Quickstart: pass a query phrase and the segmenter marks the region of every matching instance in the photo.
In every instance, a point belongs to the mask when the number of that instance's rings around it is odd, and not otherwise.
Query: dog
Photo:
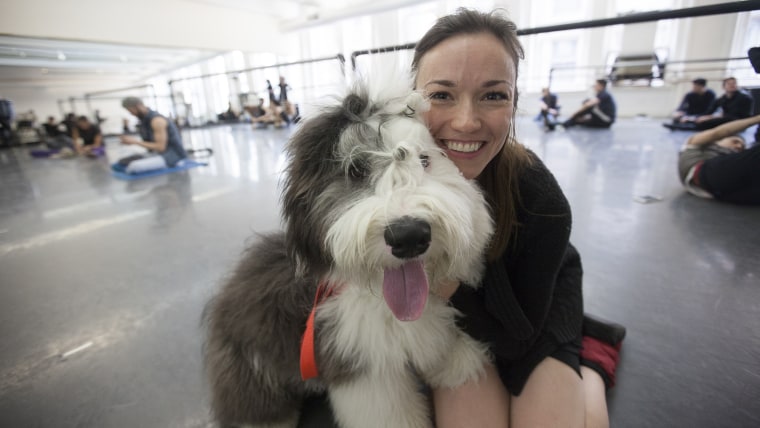
[[[428,396],[420,386],[455,387],[480,376],[489,357],[486,346],[462,332],[456,325],[457,310],[436,294],[436,286],[455,279],[465,286],[477,286],[484,269],[485,252],[494,229],[487,202],[475,182],[465,179],[434,141],[420,115],[430,106],[420,93],[413,90],[409,76],[391,76],[356,83],[346,94],[304,121],[286,145],[287,159],[282,188],[283,231],[260,235],[244,253],[241,261],[203,311],[207,335],[204,347],[204,363],[211,391],[211,409],[220,426],[297,427],[302,399],[309,394],[327,394],[338,426],[345,428],[433,427]],[[317,377],[304,376],[301,363],[311,344]],[[305,332],[313,321],[313,343]]]

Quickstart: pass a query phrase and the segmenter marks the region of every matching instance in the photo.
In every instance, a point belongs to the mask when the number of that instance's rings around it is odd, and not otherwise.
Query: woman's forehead
[[[431,49],[422,56],[418,69],[417,84],[424,85],[431,80],[446,80],[456,82],[464,79],[489,80],[502,80],[513,81],[516,69],[516,65],[501,41],[494,36],[487,33],[478,33],[453,36],[443,41]]]

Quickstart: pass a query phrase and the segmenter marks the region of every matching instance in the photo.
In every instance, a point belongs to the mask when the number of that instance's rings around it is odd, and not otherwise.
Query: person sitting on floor
[[[153,153],[149,156],[127,161],[123,159],[111,166],[114,170],[134,174],[177,166],[181,162],[188,157],[183,145],[181,135],[175,124],[157,112],[145,106],[141,99],[134,97],[128,97],[122,100],[122,106],[138,119],[140,124],[140,133],[142,140],[131,136],[123,135],[119,138],[122,144],[131,145],[137,145],[145,148]]]
[[[691,123],[674,124],[666,127],[672,130],[704,130],[711,129],[728,122],[749,117],[752,115],[753,107],[753,100],[751,96],[738,89],[736,77],[729,77],[723,81],[724,94],[716,100],[706,114],[699,116]]]
[[[698,117],[708,114],[714,103],[716,98],[715,93],[710,89],[706,87],[707,83],[706,79],[702,78],[697,78],[692,81],[692,90],[686,94],[676,111],[672,115],[672,124],[676,125],[689,123],[693,124]],[[668,123],[663,125],[670,128]]]
[[[712,129],[705,130],[691,136],[679,154],[678,163],[679,176],[686,190],[697,196],[738,204],[753,205],[760,205],[760,126],[755,135],[755,142],[751,148],[746,149],[745,141],[739,134],[751,126],[760,124],[760,114],[748,118],[731,121]]]
[[[264,105],[264,98],[258,98],[258,104],[254,106],[250,105],[244,107],[245,111],[250,115],[250,121],[256,123],[258,118],[263,117],[266,113],[266,109]]]
[[[542,96],[540,102],[540,111],[537,118],[542,121],[547,129],[553,130],[557,117],[559,114],[558,98],[556,94],[550,92],[549,87],[544,87],[542,90]]]
[[[53,116],[49,116],[46,123],[43,124],[43,128],[45,132],[45,136],[51,138],[55,138],[63,132],[59,128],[59,124]]]
[[[78,154],[93,158],[104,154],[103,137],[100,127],[95,124],[90,122],[86,116],[79,116],[76,122],[76,126],[73,130],[74,138],[73,138],[75,149]]]
[[[273,96],[273,93],[270,89],[270,98],[268,107],[264,110],[264,114],[256,117],[253,117],[251,121],[253,125],[254,129],[266,128],[268,124],[273,124],[277,128],[283,128],[288,124],[290,124],[283,119],[288,117],[285,115],[282,107],[279,103]]]
[[[575,112],[571,116],[568,120],[562,123],[565,128],[577,125],[593,128],[608,128],[615,122],[616,116],[616,104],[614,98],[607,91],[607,81],[602,79],[597,79],[593,86],[596,95],[584,101],[581,107]],[[553,130],[553,125],[548,128]]]
[[[64,124],[56,121],[55,117],[50,116],[45,124],[42,125],[45,132],[44,142],[48,149],[49,150],[39,150],[32,154],[40,157],[44,157],[59,153],[62,149],[66,151],[66,155],[73,156],[76,150],[72,138],[68,136]]]
[[[239,115],[234,111],[230,102],[228,102],[228,109],[224,112],[217,115],[218,120],[222,122],[234,122],[238,121]]]

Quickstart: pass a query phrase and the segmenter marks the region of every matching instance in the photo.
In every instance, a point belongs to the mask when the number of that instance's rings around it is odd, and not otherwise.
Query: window
[[[226,73],[226,66],[224,56],[220,55],[209,61],[208,66],[209,74],[217,74],[208,78],[208,85],[207,89],[210,96],[210,110],[206,113],[213,118],[217,114],[227,110],[230,97],[230,90],[228,76],[220,73]]]
[[[732,51],[732,57],[746,57],[750,48],[760,46],[760,11],[756,10],[748,13],[743,13],[739,15],[734,35]],[[748,60],[744,59],[740,60],[730,61],[727,67],[726,74],[737,78],[738,82],[741,87],[760,87],[760,75],[755,72]]]

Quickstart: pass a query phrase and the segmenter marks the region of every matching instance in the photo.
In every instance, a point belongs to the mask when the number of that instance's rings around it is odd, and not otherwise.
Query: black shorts
[[[548,357],[554,358],[564,363],[573,369],[580,377],[580,354],[582,347],[582,335],[569,342],[565,343],[558,343],[556,339],[549,334],[543,334],[537,341],[527,354],[515,362],[503,363],[497,361],[496,364],[502,381],[511,395],[518,396],[522,391],[530,375],[538,364]]]

